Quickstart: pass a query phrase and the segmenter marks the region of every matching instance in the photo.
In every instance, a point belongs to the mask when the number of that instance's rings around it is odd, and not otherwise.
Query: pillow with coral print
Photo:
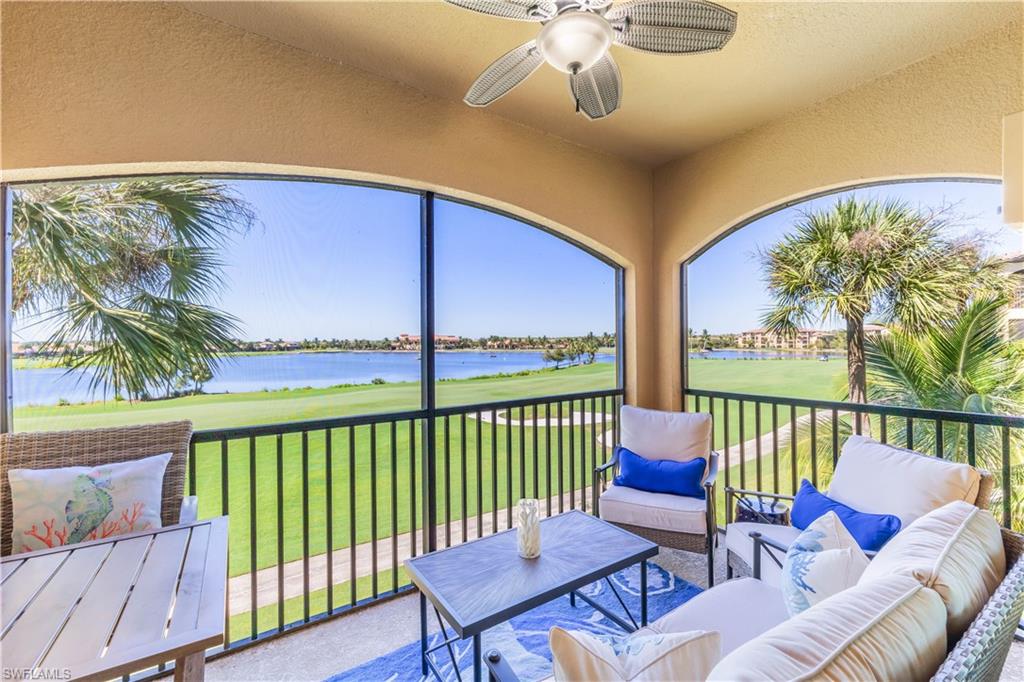
[[[12,553],[26,552],[110,537],[131,532],[161,527],[161,507],[164,472],[171,457],[170,452],[136,460],[93,467],[72,467],[49,469],[13,469],[9,471],[13,511]]]
[[[554,679],[558,682],[660,682],[667,680],[704,680],[721,656],[720,633],[712,631],[694,631],[670,633],[654,633],[645,630],[615,640],[610,644],[587,632],[566,630],[556,626],[550,629],[549,642],[553,657]]]
[[[835,513],[830,511],[810,524],[791,544],[785,558],[780,585],[790,617],[794,616],[829,597],[855,585],[869,564],[869,559]]]

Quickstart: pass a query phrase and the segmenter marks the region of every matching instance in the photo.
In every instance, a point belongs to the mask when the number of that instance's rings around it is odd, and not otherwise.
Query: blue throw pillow
[[[835,513],[863,550],[870,551],[877,551],[901,529],[901,520],[893,515],[861,512],[832,499],[818,491],[810,482],[804,479],[794,501],[791,516],[792,525],[801,530],[805,529],[818,518],[831,511]]]
[[[649,460],[619,445],[616,450],[619,458],[619,472],[614,481],[615,485],[628,487],[649,492],[665,493],[705,499],[705,492],[702,484],[706,465],[706,458],[698,458],[684,463],[670,460]]]

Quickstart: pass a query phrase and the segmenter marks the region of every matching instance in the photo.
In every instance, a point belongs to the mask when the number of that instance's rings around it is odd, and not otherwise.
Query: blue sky
[[[244,339],[379,338],[419,332],[419,198],[417,194],[336,184],[275,180],[243,180],[229,183],[254,209],[259,221],[248,234],[236,236],[223,252],[225,286],[210,302],[240,319]],[[562,240],[512,219],[452,202],[436,202],[436,328],[439,333],[476,337],[490,335],[578,335],[614,331],[614,269]],[[16,321],[15,340],[38,340],[49,335],[43,324],[27,327],[23,321]]]
[[[281,181],[240,181],[232,184],[255,209],[261,222],[248,236],[239,239],[226,257],[228,284],[219,304],[244,322],[246,338],[379,338],[419,332],[419,196],[414,194],[336,184]],[[614,279],[612,269],[562,240],[506,217],[452,202],[438,201],[435,208],[437,333],[476,337],[492,334],[572,335],[614,329]]]
[[[769,304],[756,255],[759,249],[771,246],[792,227],[803,211],[827,208],[840,197],[879,198],[899,197],[913,206],[938,207],[954,204],[959,221],[954,233],[983,233],[991,239],[990,250],[996,254],[1022,251],[1022,234],[1002,225],[1000,214],[1002,185],[991,183],[936,182],[899,183],[844,192],[809,201],[766,216],[723,239],[692,263],[688,271],[688,302],[689,326],[698,333],[706,328],[711,334],[737,332],[760,326],[760,315]],[[836,323],[815,326],[838,327]]]

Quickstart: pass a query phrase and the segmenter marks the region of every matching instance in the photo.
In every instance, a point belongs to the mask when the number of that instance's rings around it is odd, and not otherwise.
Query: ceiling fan
[[[653,54],[690,54],[717,51],[729,41],[736,29],[736,12],[703,0],[633,0],[612,6],[612,0],[445,0],[452,5],[500,18],[539,23],[543,26],[537,38],[515,48],[492,63],[471,86],[464,98],[467,105],[485,107],[506,94],[529,76],[545,61],[569,75],[570,91],[578,111],[590,119],[600,119],[614,112],[620,106],[622,89],[620,72],[609,51],[612,43]]]

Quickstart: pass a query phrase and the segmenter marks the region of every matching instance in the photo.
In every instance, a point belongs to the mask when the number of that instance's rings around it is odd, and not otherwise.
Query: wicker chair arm
[[[616,448],[613,452],[611,459],[607,462],[599,466],[595,467],[594,471],[595,477],[599,476],[609,469],[612,468],[618,464],[618,449]]]
[[[179,519],[179,523],[185,524],[197,521],[198,517],[198,496],[185,496],[182,501]]]
[[[484,657],[484,661],[487,667],[489,680],[491,682],[519,682],[519,678],[511,668],[507,662],[495,648],[487,652]]]

